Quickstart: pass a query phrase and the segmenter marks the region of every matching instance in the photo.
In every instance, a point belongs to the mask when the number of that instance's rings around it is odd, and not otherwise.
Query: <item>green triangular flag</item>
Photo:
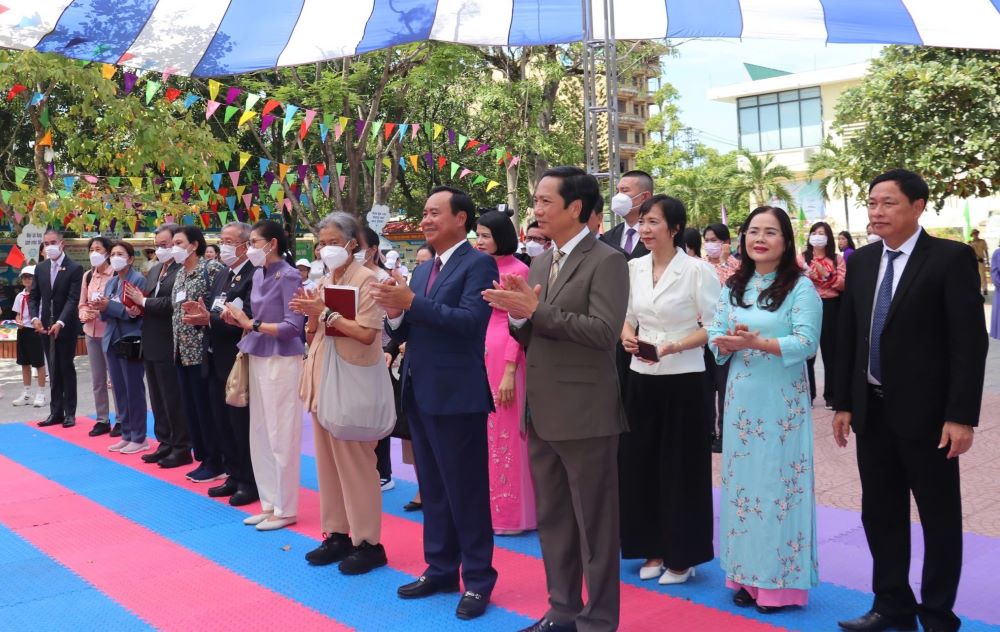
[[[161,84],[158,82],[152,80],[148,80],[146,85],[145,96],[145,101],[147,105],[150,103],[153,97],[159,89]]]
[[[379,130],[380,130],[384,122],[378,121],[373,123],[372,128],[372,137],[377,138]]]
[[[64,189],[61,189],[57,191],[59,197],[64,198],[68,198],[71,196],[71,192]]]
[[[339,178],[342,174],[343,162],[338,162],[336,165],[336,170]]]
[[[21,184],[29,171],[29,168],[25,167],[15,167],[15,180],[16,184]]]
[[[268,192],[271,197],[275,198],[277,193],[281,186],[276,180],[270,185]]]
[[[108,177],[108,184],[113,188],[117,188],[120,186],[120,182],[121,178],[119,177]]]
[[[453,178],[460,167],[460,165],[454,162],[451,163],[450,177]]]
[[[374,172],[374,160],[367,160],[365,161],[364,161],[366,166],[368,167],[369,171]]]
[[[7,190],[3,190],[0,194],[4,203],[9,203],[12,193],[12,191]]]
[[[333,126],[333,115],[331,114],[324,114],[323,117],[323,124],[327,126],[328,128],[332,128]]]
[[[486,178],[482,175],[478,175],[474,181],[473,184],[474,185],[480,184],[482,182],[486,182]]]
[[[86,216],[87,220],[90,225],[94,225],[96,223],[97,215],[93,213],[88,213]]]
[[[181,187],[183,182],[183,177],[172,177],[171,179],[175,188],[175,190],[180,190]]]
[[[466,144],[468,140],[467,136],[463,135],[459,135],[458,138],[458,150],[460,151],[464,150]]]
[[[289,171],[286,176],[286,181],[290,184],[294,183],[297,179],[297,174],[293,172]]]
[[[208,191],[202,190],[203,191],[199,191],[199,193],[200,197],[203,202],[207,202],[209,198],[210,193]]]
[[[220,211],[218,214],[219,217],[222,225],[225,226],[228,222],[228,218],[229,212],[227,211]]]
[[[227,106],[224,118],[224,123],[228,123],[232,116],[240,109],[235,106],[229,105],[231,106]]]
[[[40,115],[40,121],[44,128],[48,128],[50,124],[50,117],[48,108],[43,109]]]

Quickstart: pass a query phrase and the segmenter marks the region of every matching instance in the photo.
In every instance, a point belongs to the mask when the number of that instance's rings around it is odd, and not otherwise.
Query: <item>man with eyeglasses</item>
[[[525,250],[528,257],[535,258],[550,248],[552,243],[551,239],[545,236],[542,232],[537,221],[532,221],[528,226],[525,238]]]

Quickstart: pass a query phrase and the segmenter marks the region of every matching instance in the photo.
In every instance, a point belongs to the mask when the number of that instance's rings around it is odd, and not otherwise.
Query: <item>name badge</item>
[[[186,299],[186,291],[185,289],[181,289],[176,293],[175,298],[175,302],[179,303],[185,301]]]
[[[121,298],[117,295],[115,295],[111,297],[110,300],[114,302],[121,302]]]
[[[221,312],[224,308],[226,302],[225,299],[225,295],[220,295],[214,299],[211,309],[211,311]]]

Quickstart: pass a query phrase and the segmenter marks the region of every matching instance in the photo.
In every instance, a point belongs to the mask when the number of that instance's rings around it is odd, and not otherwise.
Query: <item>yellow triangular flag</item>
[[[244,191],[246,187],[245,185],[239,185],[235,187],[235,189],[238,197],[242,197]]]
[[[415,155],[409,155],[408,158],[409,161],[412,165],[414,170],[417,171],[418,169],[418,156],[414,154]]]
[[[289,165],[280,162],[279,167],[279,180],[284,181],[286,176],[289,169]]]
[[[128,223],[130,227],[132,233],[136,233],[137,222],[137,218],[133,217],[128,220]]]
[[[241,116],[238,123],[238,127],[242,126],[249,121],[253,119],[256,115],[256,111],[245,111]]]
[[[137,191],[141,189],[143,177],[130,177],[129,179],[132,184],[133,188]]]
[[[491,180],[487,185],[486,190],[488,192],[493,188],[499,185],[499,183]]]
[[[283,201],[285,197],[285,193],[283,188],[279,189],[274,197],[279,204]]]
[[[161,196],[161,202],[166,203],[171,199],[172,195],[171,193],[163,193]]]
[[[443,130],[444,129],[443,125],[436,123],[434,125],[434,139],[436,140]]]
[[[339,118],[339,122],[341,130],[346,130],[347,123],[349,122],[349,118],[347,117],[343,117],[343,116]]]
[[[246,152],[240,152],[239,165],[241,170],[244,168],[250,158],[250,154]]]
[[[383,159],[383,163],[387,168],[391,167],[392,163],[392,161],[387,157]]]
[[[221,85],[218,81],[211,79],[208,82],[209,86],[210,96],[211,100],[215,101],[218,95]]]
[[[105,80],[110,80],[114,75],[116,71],[116,67],[111,64],[106,63],[102,65],[102,75]]]

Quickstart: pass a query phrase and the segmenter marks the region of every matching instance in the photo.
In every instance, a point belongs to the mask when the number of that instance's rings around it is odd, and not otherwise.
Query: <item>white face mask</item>
[[[157,260],[162,263],[165,263],[171,260],[173,257],[172,248],[156,248],[156,254]]]
[[[99,252],[89,252],[89,259],[92,267],[95,268],[100,266],[107,260],[107,256]],[[56,257],[52,257],[53,259]]]
[[[820,248],[827,246],[828,241],[826,236],[821,234],[814,234],[809,236],[809,242],[813,247]]]
[[[719,258],[722,252],[723,246],[722,242],[705,242],[704,247],[707,255],[711,258]]]
[[[355,261],[361,265],[366,265],[367,261],[366,253],[365,249],[357,252],[353,256]]]
[[[623,193],[616,193],[611,200],[611,209],[614,214],[620,217],[624,217],[630,213],[633,207],[633,197]]]
[[[223,263],[228,266],[233,266],[239,258],[236,252],[237,248],[235,246],[227,244],[222,244],[220,248],[220,258]]]
[[[874,243],[880,241],[881,241],[881,237],[876,234],[872,233],[867,236],[867,239],[868,243]]]
[[[310,263],[310,270],[308,274],[308,279],[312,281],[317,281],[322,278],[325,272],[324,263],[321,261],[314,261]]]
[[[246,252],[249,262],[255,267],[260,267],[264,265],[266,259],[267,253],[265,250],[250,246]]]
[[[128,261],[126,257],[118,256],[112,256],[110,259],[110,263],[111,267],[115,272],[119,272],[125,268],[128,264]]]
[[[44,250],[46,257],[51,260],[57,260],[61,255],[61,246],[54,244],[49,244],[51,245],[46,245]]]
[[[175,245],[172,249],[172,256],[175,262],[179,264],[183,264],[187,259],[189,257],[189,253],[187,249],[179,245]]]
[[[338,269],[348,262],[350,255],[345,247],[333,245],[334,246],[326,246],[321,249],[320,254],[323,264],[332,271]]]
[[[528,256],[533,258],[538,256],[542,254],[545,250],[544,244],[533,241],[528,241],[525,246],[525,251]]]

